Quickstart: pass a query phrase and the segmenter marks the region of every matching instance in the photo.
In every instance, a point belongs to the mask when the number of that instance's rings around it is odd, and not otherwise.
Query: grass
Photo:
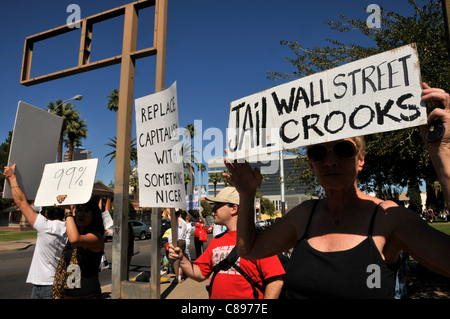
[[[437,221],[430,224],[433,228],[434,228],[448,235],[450,235],[450,224],[449,222]]]
[[[37,237],[37,232],[35,231],[0,231],[0,241],[14,241],[23,240],[36,239]]]

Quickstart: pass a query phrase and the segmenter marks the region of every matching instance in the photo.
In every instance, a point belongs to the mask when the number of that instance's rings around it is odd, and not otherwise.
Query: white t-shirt
[[[37,238],[36,245],[28,275],[26,282],[36,285],[53,285],[54,276],[63,250],[67,242],[66,226],[65,222],[57,220],[48,220],[39,213],[33,227],[37,232]]]
[[[186,240],[187,225],[185,221],[183,219],[179,218],[178,221],[178,240]]]
[[[190,244],[190,240],[192,232],[192,227],[190,223],[185,223],[187,224],[186,239],[185,238],[186,242],[186,247],[188,248]]]

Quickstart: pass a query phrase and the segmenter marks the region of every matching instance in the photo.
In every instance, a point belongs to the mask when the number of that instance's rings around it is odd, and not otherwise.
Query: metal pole
[[[155,91],[158,92],[165,90],[165,69],[166,47],[167,24],[167,20],[168,0],[157,0],[155,7],[156,12],[155,14],[156,18],[155,23],[155,46],[157,50],[156,73],[156,80]]]
[[[285,205],[285,193],[284,174],[284,169],[283,152],[281,149],[279,153],[280,169],[281,187],[281,208],[282,216],[284,216],[286,212]]]
[[[121,296],[121,282],[127,280],[127,274],[128,222],[129,185],[130,169],[130,153],[132,122],[135,66],[135,61],[131,58],[130,54],[136,50],[138,18],[137,10],[133,4],[127,4],[125,8],[124,29],[119,96],[119,105],[117,123],[117,134],[116,157],[114,199],[114,224],[113,228],[114,234],[113,239],[112,264],[112,272],[111,297],[118,300]]]
[[[165,88],[165,59],[166,45],[167,23],[167,12],[168,4],[167,0],[157,0],[155,7],[155,22],[154,45],[157,50],[156,73],[156,77],[155,92],[162,92]],[[161,252],[160,248],[161,244],[161,208],[152,208],[152,226],[151,249],[151,266],[150,289],[150,293],[151,299],[160,299],[160,268]],[[175,214],[171,209],[171,216]],[[171,230],[175,230],[173,226]],[[176,246],[176,239],[174,243]]]
[[[150,299],[160,299],[161,292],[160,285],[160,268],[161,254],[160,250],[161,244],[161,210],[158,208],[152,208],[151,217],[152,228],[151,237],[151,247],[150,251],[151,255],[151,266],[150,289]]]

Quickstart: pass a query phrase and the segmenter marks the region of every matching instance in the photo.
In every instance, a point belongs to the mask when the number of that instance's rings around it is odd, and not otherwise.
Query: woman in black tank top
[[[93,200],[84,204],[75,206],[65,206],[65,211],[66,229],[69,241],[64,250],[59,263],[55,277],[52,296],[55,299],[101,299],[101,288],[98,276],[99,270],[99,266],[103,252],[104,244],[103,234],[104,228],[102,214],[97,204]],[[58,202],[62,203],[66,197],[58,195]]]
[[[304,202],[294,208],[279,221],[260,233],[256,231],[253,212],[254,197],[262,178],[260,171],[252,168],[246,163],[225,160],[225,164],[230,173],[223,175],[234,184],[240,195],[240,200],[237,239],[237,253],[242,258],[254,260],[276,255],[294,248],[285,279],[288,297],[295,298],[393,298],[398,257],[401,250],[405,250],[415,259],[432,270],[450,277],[450,237],[434,229],[421,220],[417,214],[390,201],[384,201],[362,193],[357,186],[357,174],[363,169],[365,157],[365,144],[362,136],[310,146],[307,150],[308,160],[319,183],[325,190],[326,198]],[[422,135],[443,190],[447,205],[450,206],[450,102],[450,96],[441,89],[434,89],[423,83],[423,101],[434,100],[444,106],[444,110],[438,108],[432,111],[427,119],[430,124],[438,118],[445,128],[443,137],[435,141],[427,142],[428,125],[421,126]]]

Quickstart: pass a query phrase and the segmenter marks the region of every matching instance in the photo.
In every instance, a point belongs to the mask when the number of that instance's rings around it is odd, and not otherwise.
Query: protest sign
[[[136,99],[135,104],[137,140],[137,148],[139,168],[138,173],[139,179],[140,207],[166,207],[186,210],[186,200],[184,184],[184,178],[183,161],[179,136],[178,111],[176,81],[170,88],[152,95]]]
[[[228,157],[232,159],[241,158],[319,143],[357,136],[389,131],[425,124],[427,116],[425,104],[421,99],[421,81],[418,55],[415,45],[411,44],[400,48],[379,54],[278,86],[238,100],[231,103],[227,141]]]
[[[58,203],[56,199],[58,195],[65,195],[67,196],[62,205],[73,205],[87,203],[90,199],[92,194],[98,162],[98,159],[83,160],[48,164],[45,166],[40,185],[36,195],[35,206],[52,206]]]
[[[63,120],[62,118],[19,100],[12,138],[8,162],[8,167],[16,163],[16,168],[15,173],[18,183],[28,200],[34,200],[41,179],[45,164],[51,163],[55,162],[57,148]],[[3,198],[12,198],[12,194],[9,183],[5,180]]]
[[[198,194],[193,194],[191,195],[186,195],[187,210],[198,210],[199,205],[199,198]]]

